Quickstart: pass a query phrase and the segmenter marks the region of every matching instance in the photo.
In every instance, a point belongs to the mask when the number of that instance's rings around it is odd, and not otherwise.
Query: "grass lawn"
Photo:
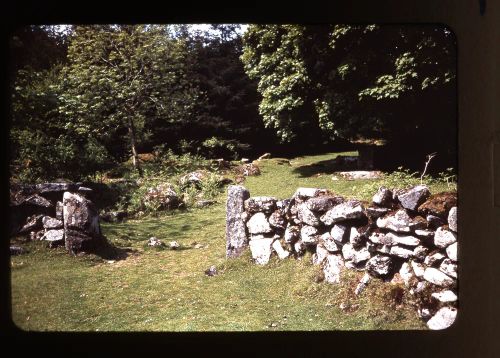
[[[363,272],[345,271],[343,283],[338,286],[316,281],[320,268],[311,264],[309,253],[301,260],[288,259],[280,262],[274,257],[268,266],[259,266],[251,263],[249,249],[242,258],[226,261],[225,256],[225,193],[221,193],[217,204],[204,209],[195,209],[116,224],[102,223],[102,229],[108,240],[128,255],[122,260],[107,260],[94,255],[71,257],[62,248],[48,249],[43,242],[22,242],[19,238],[11,240],[29,249],[28,253],[11,258],[12,315],[15,324],[23,330],[36,331],[229,331],[427,329],[425,324],[419,320],[406,292],[401,301],[394,301],[398,287],[373,280],[359,298],[352,293]],[[384,184],[384,180],[344,181],[332,181],[331,176],[320,172],[336,153],[296,158],[288,164],[276,159],[261,161],[262,176],[248,177],[243,185],[249,189],[252,196],[271,195],[281,198],[290,197],[297,187],[323,187],[345,196],[370,200],[375,187]],[[182,246],[177,250],[147,248],[146,243],[151,235],[165,241],[175,240]],[[203,271],[215,264],[220,274],[213,277],[206,276]],[[432,193],[448,189],[444,183],[430,187]],[[351,305],[351,309],[341,310],[340,303]],[[194,248],[194,243],[200,243],[204,248]]]

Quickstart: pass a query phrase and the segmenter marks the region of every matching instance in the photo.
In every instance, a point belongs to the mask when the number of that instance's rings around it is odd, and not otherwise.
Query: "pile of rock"
[[[253,259],[258,264],[266,264],[274,253],[281,259],[291,256],[299,258],[307,251],[312,252],[313,264],[321,265],[326,282],[338,283],[345,268],[366,272],[355,293],[359,295],[373,277],[395,282],[402,281],[421,303],[418,308],[419,316],[426,320],[430,329],[441,329],[450,326],[456,316],[457,298],[457,199],[455,193],[442,193],[431,196],[427,186],[421,185],[405,190],[392,190],[382,187],[374,196],[371,205],[355,200],[347,200],[324,189],[308,188],[299,188],[291,199],[279,200],[273,197],[249,197],[248,191],[240,186],[229,186],[227,225],[228,258],[238,256],[246,246],[250,247]]]
[[[45,183],[36,185],[27,185],[12,192],[10,205],[11,213],[10,219],[11,227],[11,235],[27,234],[31,240],[43,240],[49,242],[50,247],[64,244],[69,251],[74,254],[80,251],[86,251],[94,249],[104,241],[100,229],[98,212],[95,206],[88,196],[92,193],[92,189],[81,186],[80,183]]]

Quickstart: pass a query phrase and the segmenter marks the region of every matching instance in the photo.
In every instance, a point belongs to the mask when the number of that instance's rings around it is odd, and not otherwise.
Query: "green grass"
[[[352,294],[362,272],[345,271],[342,285],[331,285],[313,280],[321,270],[310,263],[310,255],[298,260],[290,259],[279,261],[274,257],[268,266],[259,266],[251,263],[248,250],[240,259],[225,260],[225,192],[218,196],[218,203],[205,209],[196,209],[115,224],[102,223],[102,229],[110,242],[128,256],[121,260],[109,261],[94,255],[71,257],[62,248],[50,249],[40,242],[26,243],[13,239],[28,249],[29,253],[11,258],[12,289],[12,312],[14,323],[23,330],[45,331],[225,331],[322,330],[419,329],[426,329],[425,324],[416,317],[415,309],[409,305],[407,292],[398,305],[391,297],[395,286],[374,280],[359,298]],[[288,166],[275,159],[261,161],[262,176],[248,178],[244,184],[253,195],[273,195],[281,198],[290,197],[298,186],[323,187],[345,196],[356,196],[356,189],[384,183],[380,181],[374,184],[368,181],[332,181],[330,175],[306,177],[298,168],[334,158],[334,154],[296,158]],[[147,248],[146,241],[151,235],[167,242],[175,239],[181,246],[179,250]],[[215,264],[221,274],[213,277],[206,276],[203,271]],[[345,312],[338,307],[342,303],[358,304],[357,309]],[[438,191],[443,184],[435,184],[430,191]],[[195,242],[204,245],[201,249],[193,248]],[[368,200],[372,193],[363,195]]]

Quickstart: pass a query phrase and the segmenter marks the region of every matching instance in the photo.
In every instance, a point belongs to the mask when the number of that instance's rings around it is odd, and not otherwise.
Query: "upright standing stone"
[[[65,192],[63,196],[63,216],[65,239],[66,248],[73,253],[83,250],[96,248],[97,244],[102,241],[102,236],[99,223],[99,217],[97,209],[91,201],[76,193]]]
[[[242,186],[236,185],[230,185],[228,188],[228,193],[226,207],[226,258],[232,258],[240,256],[243,251],[248,244],[245,222],[243,215],[245,211],[244,204],[245,200],[250,197],[249,191]]]

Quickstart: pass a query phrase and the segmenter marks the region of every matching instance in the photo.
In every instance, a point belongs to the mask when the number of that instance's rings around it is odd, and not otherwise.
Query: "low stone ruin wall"
[[[382,187],[375,194],[371,203],[345,199],[324,189],[310,188],[299,188],[290,199],[279,200],[273,197],[250,197],[250,193],[243,186],[228,186],[226,222],[227,257],[237,257],[249,246],[254,263],[265,265],[273,254],[280,259],[301,257],[307,251],[312,252],[313,263],[322,267],[326,282],[334,284],[341,281],[341,273],[345,268],[366,272],[356,289],[356,294],[360,294],[372,278],[381,279],[387,282],[402,282],[408,287],[411,294],[419,297],[418,316],[425,320],[430,329],[443,329],[449,327],[456,318],[458,301],[457,294],[458,263],[457,250],[457,193],[441,193],[432,195],[425,184],[404,190],[392,190]]]
[[[69,252],[74,254],[78,252],[96,249],[105,240],[101,233],[97,207],[86,197],[93,191],[89,188],[83,187],[76,183],[46,183],[35,185],[27,185],[11,191],[10,214],[10,235],[28,235],[31,240],[40,240],[47,241],[50,247],[64,245]]]

